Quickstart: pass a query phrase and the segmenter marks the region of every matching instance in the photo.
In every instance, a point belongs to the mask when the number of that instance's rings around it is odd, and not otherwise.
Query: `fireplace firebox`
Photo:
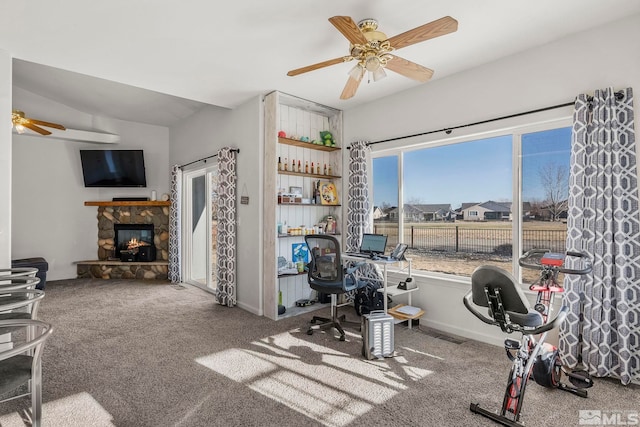
[[[154,238],[154,224],[114,224],[115,257],[123,261],[141,261],[148,262],[155,261],[156,257]]]

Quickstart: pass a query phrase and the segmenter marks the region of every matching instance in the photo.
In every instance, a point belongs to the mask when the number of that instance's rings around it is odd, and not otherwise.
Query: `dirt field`
[[[509,253],[501,255],[494,253],[471,253],[447,251],[438,252],[414,248],[407,251],[407,257],[412,258],[412,268],[417,269],[466,276],[470,276],[474,269],[480,265],[493,265],[512,272],[512,258]],[[416,228],[427,226],[430,230],[428,244],[432,247],[439,242],[444,246],[452,228],[458,227],[460,240],[472,235],[473,244],[488,248],[493,248],[511,241],[511,222],[467,222],[459,221],[454,223],[447,223],[437,222],[405,224],[405,230],[410,229],[412,225]],[[523,242],[525,249],[534,248],[553,248],[560,251],[559,245],[563,248],[566,234],[566,223],[556,222],[530,221],[523,223]],[[384,224],[376,223],[376,232],[388,235],[388,245],[392,248],[398,240],[397,226],[388,223]],[[532,283],[538,276],[538,270],[523,269],[523,282]],[[501,234],[495,234],[490,230],[498,230]],[[409,239],[405,231],[405,243]],[[465,242],[460,242],[460,247],[464,247]],[[442,228],[441,234],[437,228]],[[470,234],[475,230],[477,234]]]

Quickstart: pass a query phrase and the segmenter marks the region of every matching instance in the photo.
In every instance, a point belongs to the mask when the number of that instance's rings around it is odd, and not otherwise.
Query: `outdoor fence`
[[[410,248],[423,251],[436,252],[485,253],[508,256],[512,254],[512,230],[508,228],[475,228],[468,226],[440,226],[434,227],[413,225],[404,227],[404,241]],[[535,248],[542,248],[557,252],[564,252],[566,243],[566,231],[557,229],[531,229],[523,231],[523,250],[525,251]],[[393,246],[398,242],[397,233],[397,224],[374,224],[374,233],[388,235],[387,245]]]

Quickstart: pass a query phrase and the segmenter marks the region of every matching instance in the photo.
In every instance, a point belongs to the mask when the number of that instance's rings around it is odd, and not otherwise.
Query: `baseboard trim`
[[[501,348],[504,344],[504,338],[460,328],[446,323],[430,320],[423,317],[421,319],[421,323],[428,327],[450,334],[497,346]]]

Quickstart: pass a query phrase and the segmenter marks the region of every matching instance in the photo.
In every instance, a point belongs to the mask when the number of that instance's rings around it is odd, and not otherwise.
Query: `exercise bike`
[[[533,308],[541,313],[545,322],[552,311],[555,294],[564,292],[563,285],[557,281],[559,273],[578,275],[584,275],[590,273],[592,269],[590,258],[582,252],[568,251],[564,254],[551,252],[545,249],[534,249],[525,253],[519,260],[519,265],[525,268],[536,269],[540,270],[539,278],[528,289],[537,292],[536,303]],[[588,396],[586,389],[593,386],[593,381],[582,363],[581,347],[578,351],[578,364],[572,372],[564,369],[560,360],[559,351],[556,347],[545,343],[545,351],[540,355],[533,368],[533,376],[536,383],[549,388],[558,388],[585,398]],[[583,269],[571,269],[564,266],[564,262],[567,257],[582,261]],[[572,385],[568,385],[561,382],[561,376],[563,372],[568,378]],[[580,327],[582,327],[582,309],[581,309]],[[579,333],[581,343],[582,329]],[[581,292],[581,304],[584,297]]]
[[[499,326],[504,333],[512,333],[517,332],[522,334],[522,341],[505,339],[505,350],[509,359],[513,362],[504,396],[501,410],[499,414],[487,410],[474,403],[470,404],[470,410],[506,426],[523,426],[519,421],[527,384],[532,373],[535,381],[546,387],[560,388],[584,397],[579,389],[564,385],[560,381],[559,357],[555,348],[545,342],[547,333],[561,324],[566,318],[568,307],[563,306],[555,317],[551,319],[553,296],[561,288],[556,281],[558,273],[563,272],[569,274],[585,274],[592,269],[585,254],[577,255],[587,261],[584,269],[580,270],[563,269],[561,265],[565,255],[542,255],[545,264],[535,264],[530,260],[534,255],[541,254],[541,250],[533,250],[522,256],[521,261],[529,268],[542,268],[540,279],[532,287],[537,293],[535,309],[531,308],[529,302],[519,284],[511,274],[495,266],[487,265],[476,268],[471,277],[471,289],[463,299],[466,308],[479,319],[488,324]],[[476,308],[483,307],[488,309],[488,316]],[[566,255],[573,256],[578,253],[568,253]]]

